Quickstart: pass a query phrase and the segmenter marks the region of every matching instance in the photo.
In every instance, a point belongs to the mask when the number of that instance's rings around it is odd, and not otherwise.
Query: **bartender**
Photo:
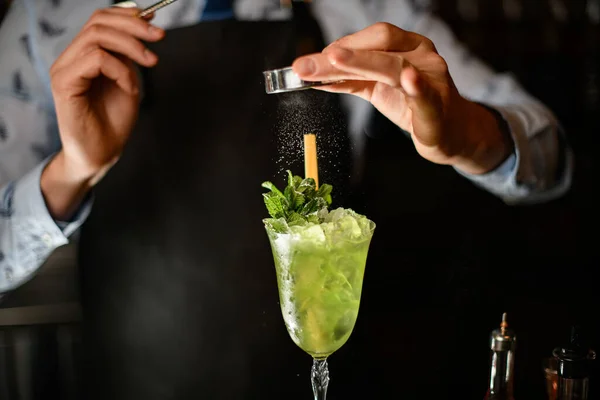
[[[165,38],[165,29],[184,29],[204,20],[212,22],[206,29],[237,20],[286,21],[292,17],[291,9],[282,8],[278,1],[241,0],[234,3],[181,0],[159,11],[152,22],[134,17],[140,10],[113,6],[103,1],[77,1],[39,2],[24,0],[11,4],[0,29],[0,103],[0,261],[0,292],[12,290],[30,279],[53,250],[66,243],[88,216],[92,205],[90,192],[114,168],[128,142],[138,116],[142,88],[135,65],[153,69],[160,57],[143,43],[157,43]],[[428,161],[453,167],[458,174],[511,204],[548,201],[565,193],[571,182],[571,154],[556,119],[546,107],[526,93],[510,75],[497,74],[468,55],[442,22],[405,1],[384,1],[378,2],[321,0],[311,4],[312,13],[320,25],[327,46],[322,52],[298,58],[293,64],[295,72],[307,80],[345,80],[322,90],[359,96],[365,101],[345,105],[368,110],[366,114],[379,112],[409,135],[418,153]],[[157,398],[169,398],[194,385],[193,371],[165,377],[164,382],[153,381],[160,368],[158,356],[143,365],[138,377],[149,385],[145,391],[135,386],[135,368],[129,370],[129,386],[117,395],[148,393],[154,386]],[[202,362],[194,357],[192,337],[217,327],[205,323],[194,326],[182,342],[187,359],[173,358],[175,364],[197,366]],[[242,370],[251,375],[251,356],[245,358],[244,368],[236,371],[237,358],[212,366],[214,377],[231,370],[233,380]],[[150,287],[138,287],[135,279],[113,299],[151,293]],[[167,324],[157,323],[155,313],[146,329],[161,338],[172,337]],[[160,302],[156,312],[177,313],[176,307],[190,303],[180,299],[169,304]],[[164,206],[149,198],[142,208],[153,215]],[[350,134],[356,138],[363,130],[361,121],[349,120]],[[131,246],[128,265],[136,266],[135,251]],[[149,310],[128,310],[130,315],[144,316]],[[119,329],[131,329],[123,313]],[[183,278],[167,274],[179,288]],[[120,382],[115,375],[107,387],[116,388]],[[155,258],[166,260],[159,247],[167,242],[160,242]],[[224,211],[205,208],[202,212],[216,214]],[[112,361],[127,357],[125,352],[116,354]],[[197,267],[210,276],[214,273],[201,265]],[[235,398],[244,388],[230,389]],[[233,335],[230,343],[244,346]],[[226,280],[210,284],[223,288]],[[252,386],[255,375],[243,384]],[[216,387],[207,383],[208,394]],[[169,352],[160,351],[161,357],[169,357]],[[176,293],[189,293],[190,286]],[[209,366],[218,360],[203,360]],[[148,271],[138,273],[148,279]],[[117,342],[125,345],[124,335]],[[106,207],[97,211],[111,213]]]
[[[0,215],[0,292],[13,289],[28,279],[56,247],[63,245],[85,220],[91,204],[82,200],[119,157],[136,119],[140,89],[134,65],[152,67],[159,59],[141,43],[157,41],[164,37],[163,29],[194,24],[198,14],[201,20],[216,20],[236,17],[242,20],[277,20],[289,18],[291,9],[279,7],[278,1],[239,0],[233,8],[228,1],[180,1],[158,12],[154,24],[129,17],[137,12],[131,9],[104,9],[101,1],[78,2],[70,6],[67,0],[43,5],[27,0],[11,5],[0,29],[2,60],[0,64],[0,185]],[[418,152],[429,161],[453,166],[461,175],[512,204],[546,201],[564,194],[571,182],[571,156],[557,120],[546,107],[526,93],[510,75],[496,74],[469,54],[440,20],[415,8],[409,1],[369,2],[323,0],[310,5],[330,44],[322,53],[297,60],[294,70],[307,80],[344,78],[346,83],[325,88],[329,91],[354,94],[373,104],[380,112],[409,134]],[[355,136],[361,136],[365,121],[350,121]],[[102,90],[90,90],[98,80],[104,83]],[[363,118],[361,112],[353,112],[354,118]],[[351,30],[358,33],[339,39]],[[352,106],[364,109],[366,103]]]

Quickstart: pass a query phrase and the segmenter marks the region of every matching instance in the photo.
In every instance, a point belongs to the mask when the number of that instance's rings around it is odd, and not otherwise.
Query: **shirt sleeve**
[[[496,169],[485,174],[478,175],[468,174],[456,168],[457,172],[477,185],[502,199],[506,204],[529,204],[545,202],[559,197],[568,191],[571,185],[574,161],[572,151],[566,142],[565,135],[561,127],[557,124],[549,124],[534,131],[528,131],[528,123],[534,115],[529,108],[522,108],[515,106],[498,106],[494,109],[499,112],[509,128],[512,139],[515,145],[513,153]]]
[[[55,249],[67,243],[89,214],[92,200],[87,198],[71,221],[54,221],[47,208],[40,186],[41,173],[54,154],[61,148],[49,84],[47,70],[58,55],[71,41],[95,9],[108,6],[111,2],[107,0],[84,1],[66,0],[56,4],[27,0],[12,3],[9,12],[0,26],[0,97],[0,294],[16,288],[31,278]]]
[[[77,214],[71,220],[60,223],[61,227],[50,215],[41,192],[40,181],[41,173],[51,158],[48,158],[18,181],[10,182],[0,189],[0,293],[8,291],[21,285],[32,277],[39,268],[55,249],[68,243],[69,237],[78,229],[88,216],[91,209],[92,200],[88,199],[84,202]]]

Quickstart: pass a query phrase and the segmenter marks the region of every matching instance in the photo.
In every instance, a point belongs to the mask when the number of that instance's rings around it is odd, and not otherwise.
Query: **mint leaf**
[[[331,193],[333,188],[332,187],[332,186],[327,184],[323,184],[319,189],[317,192],[317,196],[321,197],[326,201],[327,205],[331,205],[332,201]]]
[[[301,181],[298,187],[298,190],[301,191],[305,191],[310,189],[315,190],[316,190],[316,184],[313,178],[305,178],[305,179]]]
[[[268,181],[266,181],[262,183],[262,187],[272,191],[274,193],[281,197],[285,197],[283,195],[272,182]]]
[[[299,186],[302,181],[302,178],[298,176],[294,176],[290,170],[287,170],[288,178],[288,187],[292,187],[295,189]]]
[[[299,225],[303,225],[306,221],[306,220],[303,216],[298,213],[294,212],[292,212],[287,219],[287,222],[289,226]]]
[[[294,202],[292,205],[293,209],[297,211],[298,210],[305,204],[306,200],[305,196],[302,193],[296,192],[294,200]]]
[[[315,181],[311,178],[308,178],[303,180],[300,184],[297,189],[297,191],[303,193],[305,197],[310,199],[314,197],[315,197],[316,191],[316,185]]]
[[[327,206],[325,199],[319,197],[315,197],[305,204],[301,211],[301,214],[307,216],[318,211],[322,208]]]
[[[273,231],[279,233],[285,233],[289,231],[288,226],[288,225],[283,217],[278,219],[267,219],[263,220],[263,221],[268,228]]]
[[[287,186],[284,192],[284,196],[288,202],[292,211],[299,211],[306,201],[306,198],[304,194],[298,191],[291,186]]]
[[[322,223],[321,222],[318,215],[315,212],[307,217],[307,221],[313,223],[318,224]]]
[[[264,201],[268,211],[272,218],[285,218],[286,214],[286,211],[288,207],[287,200],[281,197],[277,194],[273,192],[269,193],[263,193]]]
[[[284,195],[289,205],[290,210],[288,211],[292,211],[296,210],[296,204],[297,194],[295,190],[292,186],[287,186],[284,191]],[[300,201],[304,202],[304,198],[299,200]]]
[[[287,224],[291,226],[308,222],[317,223],[322,222],[317,212],[323,209],[327,209],[332,202],[332,185],[324,184],[317,190],[315,181],[311,178],[302,179],[301,177],[295,176],[288,169],[287,174],[287,185],[283,192],[278,189],[273,183],[267,181],[262,183],[262,187],[269,190],[269,193],[263,193],[265,204],[270,215],[275,219],[283,219]]]

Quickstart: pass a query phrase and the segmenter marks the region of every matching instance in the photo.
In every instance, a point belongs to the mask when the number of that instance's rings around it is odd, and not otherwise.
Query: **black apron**
[[[144,72],[145,97],[138,123],[120,161],[96,188],[94,209],[82,232],[80,252],[87,360],[86,398],[119,399],[184,399],[309,398],[311,393],[309,381],[310,357],[297,348],[288,336],[281,316],[273,260],[261,219],[268,216],[262,198],[261,181],[272,180],[283,185],[283,169],[290,167],[296,174],[303,175],[302,148],[279,163],[280,130],[294,131],[296,141],[308,130],[327,135],[327,140],[319,139],[320,152],[337,156],[322,160],[321,181],[334,184],[337,204],[347,205],[349,197],[350,143],[337,96],[309,91],[281,96],[265,95],[262,70],[289,65],[299,52],[317,51],[322,45],[315,22],[209,22],[168,32],[165,40],[152,47],[162,60],[154,69]],[[290,118],[289,107],[316,118],[303,127],[281,127],[281,118]]]

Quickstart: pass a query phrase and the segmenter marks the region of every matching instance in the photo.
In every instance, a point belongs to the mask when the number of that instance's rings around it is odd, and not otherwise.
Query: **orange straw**
[[[311,178],[315,181],[317,190],[319,186],[318,173],[317,151],[316,142],[316,134],[304,134],[304,146],[305,168],[305,178]]]

